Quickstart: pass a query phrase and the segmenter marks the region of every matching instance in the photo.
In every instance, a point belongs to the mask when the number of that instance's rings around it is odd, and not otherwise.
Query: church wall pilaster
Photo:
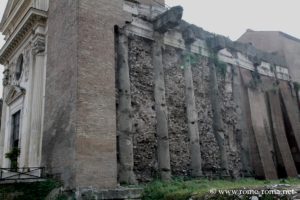
[[[29,146],[29,161],[28,165],[31,167],[40,167],[41,155],[41,150],[40,148],[42,132],[42,126],[43,94],[43,81],[45,65],[45,38],[42,36],[37,36],[33,42],[33,78],[32,104],[31,111],[32,115],[31,120],[31,130]]]

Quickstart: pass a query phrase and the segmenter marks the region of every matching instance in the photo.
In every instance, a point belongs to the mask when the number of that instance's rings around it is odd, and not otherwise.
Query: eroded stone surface
[[[147,181],[151,180],[157,176],[156,146],[155,127],[156,121],[155,116],[153,92],[153,68],[151,62],[151,42],[138,37],[132,37],[129,47],[130,72],[132,96],[134,135],[134,144],[135,172],[139,181]],[[168,121],[170,144],[171,168],[173,176],[190,176],[190,155],[186,116],[184,82],[183,74],[184,60],[182,57],[182,51],[171,47],[165,47],[163,55],[165,75],[167,105],[169,117]],[[210,98],[209,69],[207,65],[207,59],[198,57],[192,67],[194,83],[196,104],[198,115],[199,132],[201,149],[203,171],[205,176],[215,176],[220,173],[220,162],[219,149],[212,128],[212,115]],[[232,91],[229,86],[232,86],[231,72],[229,71],[226,77],[218,73],[218,79],[221,107],[222,120],[225,125],[224,128],[229,165],[230,176],[239,177],[242,170],[240,158],[240,146],[237,142],[236,133],[237,113]],[[230,83],[225,84],[225,79]]]

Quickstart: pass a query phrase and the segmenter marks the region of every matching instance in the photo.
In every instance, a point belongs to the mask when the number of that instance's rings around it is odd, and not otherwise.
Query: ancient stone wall
[[[135,13],[131,18],[127,18],[119,1],[95,1],[79,0],[75,3],[54,1],[50,3],[47,71],[45,113],[45,120],[43,144],[43,165],[47,166],[48,172],[57,176],[65,182],[67,187],[86,187],[91,185],[96,188],[112,188],[117,186],[117,177],[120,183],[135,183],[135,179],[141,182],[151,181],[156,178],[170,179],[170,175],[183,177],[238,177],[248,175],[269,178],[277,178],[276,164],[280,157],[275,150],[267,101],[264,93],[270,90],[279,90],[277,82],[278,76],[287,86],[288,74],[281,58],[257,50],[251,46],[233,42],[224,37],[214,35],[180,20],[182,16],[182,7],[176,7],[168,10],[153,21],[152,16],[140,17],[155,9],[151,6],[144,9],[138,5],[124,7],[129,11]],[[293,136],[300,126],[298,121],[293,121],[291,116],[287,116],[293,126],[289,134]],[[70,18],[64,18],[61,13],[67,14]],[[66,13],[63,12],[65,7],[70,7]],[[300,146],[299,137],[295,146]],[[292,136],[287,141],[292,141]]]
[[[231,49],[232,54],[224,55],[238,58],[238,64],[234,64],[224,58],[220,61],[220,51],[217,58],[211,53],[207,55],[188,52],[180,48],[173,47],[165,44],[162,52],[164,88],[159,88],[165,92],[166,98],[162,105],[167,108],[167,120],[168,136],[164,139],[168,139],[170,159],[170,165],[172,176],[179,177],[193,177],[191,139],[189,124],[194,122],[188,120],[188,110],[187,94],[188,90],[193,90],[195,101],[196,122],[198,126],[196,130],[199,137],[201,164],[201,174],[206,177],[230,177],[234,178],[248,176],[272,179],[285,176],[285,172],[277,169],[293,169],[295,175],[295,166],[289,166],[283,163],[281,155],[287,155],[296,159],[295,154],[290,151],[291,147],[277,141],[273,134],[274,128],[279,129],[271,117],[272,109],[270,105],[279,105],[271,99],[267,99],[267,92],[274,91],[284,93],[294,89],[289,87],[283,89],[279,87],[279,79],[268,71],[262,71],[266,65],[260,61],[258,66],[252,65],[253,69],[239,66],[241,62],[252,62],[240,55],[238,51],[247,52],[238,44],[234,44],[236,49]],[[133,170],[138,181],[145,182],[161,177],[159,166],[159,137],[157,133],[157,126],[159,118],[157,118],[155,92],[155,68],[153,60],[156,52],[154,44],[158,42],[156,37],[152,40],[129,33],[128,38],[128,59],[131,95],[132,119],[128,119],[128,123],[132,123],[133,151],[134,163]],[[281,137],[291,143],[294,134],[292,129],[281,125],[280,131],[276,137]],[[294,121],[292,117],[284,114],[283,101],[275,112],[280,113],[290,120],[296,131],[299,123]],[[193,84],[188,89],[186,79],[186,67],[191,67]],[[281,63],[273,59],[267,54],[262,54],[270,62]],[[281,80],[283,85],[290,86],[287,81]],[[252,52],[253,55],[260,56],[261,52]],[[296,100],[290,93],[288,98]],[[117,91],[117,103],[120,97]],[[250,58],[255,62],[255,56]],[[287,164],[292,162],[284,160]],[[276,145],[280,144],[280,150]],[[289,132],[286,136],[285,131]],[[212,52],[211,48],[208,52]]]
[[[218,147],[213,131],[213,116],[211,103],[210,96],[210,71],[208,66],[208,62],[206,58],[202,58],[201,62],[194,65],[192,69],[195,93],[196,102],[196,106],[198,114],[198,119],[200,140],[202,161],[202,167],[204,174],[211,175],[215,173],[220,167],[219,147]]]
[[[129,45],[129,56],[130,72],[131,90],[133,117],[133,133],[134,155],[134,162],[135,160],[134,168],[138,180],[150,180],[151,178],[156,176],[157,165],[156,150],[156,131],[155,129],[156,121],[155,117],[153,83],[153,69],[151,57],[151,41],[144,40],[143,38],[130,38]]]
[[[122,123],[133,124],[133,129],[118,130],[120,137],[133,135],[133,156],[130,150],[131,146],[130,138],[127,144],[120,144],[122,148],[126,145],[127,152],[119,151],[119,158],[134,157],[134,165],[129,163],[120,163],[120,167],[134,171],[138,181],[148,181],[158,177],[166,180],[170,178],[169,171],[174,176],[200,177],[204,175],[210,177],[229,177],[252,176],[268,178],[277,178],[277,165],[279,158],[274,146],[274,138],[272,134],[269,103],[266,97],[266,92],[270,90],[279,90],[277,83],[279,79],[287,82],[289,77],[284,58],[263,52],[250,45],[233,42],[222,36],[213,34],[195,26],[179,20],[182,15],[182,7],[174,7],[155,17],[154,21],[148,20],[152,17],[137,5],[126,6],[126,11],[134,14],[138,13],[146,18],[133,17],[133,22],[121,28],[129,39],[129,44],[118,45],[118,49],[128,48],[129,60],[123,59],[124,55],[117,55],[122,58],[117,67],[117,72],[128,63],[131,91],[126,88],[125,92],[117,85],[119,101],[130,94],[132,106],[119,113],[119,119],[125,119]],[[119,78],[124,82],[127,76],[118,73]],[[144,6],[151,13],[152,7]],[[126,116],[132,111],[132,118]]]
[[[148,181],[158,176],[156,152],[157,148],[156,141],[156,126],[153,77],[153,68],[151,58],[151,50],[152,41],[139,37],[130,37],[129,48],[129,57],[131,88],[133,119],[134,157],[135,163],[134,167],[138,180],[143,181]],[[170,149],[172,175],[177,176],[191,176],[190,161],[190,154],[187,124],[185,98],[185,86],[183,74],[184,65],[183,51],[172,47],[166,46],[163,53],[165,81],[166,89],[166,99],[168,110],[168,122]],[[212,122],[213,120],[210,93],[210,76],[207,58],[203,57],[199,57],[192,67],[196,105],[197,110],[203,170],[204,175],[209,176],[214,176],[220,172],[220,164],[219,149],[213,131]],[[233,99],[233,94],[232,87],[233,75],[230,65],[224,74],[218,71],[218,88],[221,107],[222,121],[224,125],[225,144],[228,157],[230,175],[239,176],[242,170],[240,159],[240,146],[237,141],[237,107]]]
[[[236,177],[240,176],[241,174],[240,149],[240,145],[237,141],[237,119],[241,116],[238,116],[237,111],[238,106],[233,98],[233,79],[237,77],[233,71],[232,66],[228,65],[227,64],[227,68],[223,69],[219,69],[218,78],[218,86],[220,94],[219,99],[220,97],[221,109],[222,121],[224,125],[224,130],[226,150],[228,157],[229,172],[231,176]]]

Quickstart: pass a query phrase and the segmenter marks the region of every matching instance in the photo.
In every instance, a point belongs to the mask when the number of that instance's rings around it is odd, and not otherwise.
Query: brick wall
[[[115,67],[114,26],[125,20],[121,0],[87,0],[65,1],[54,0],[50,2],[48,25],[48,42],[47,47],[48,53],[46,87],[45,120],[43,143],[43,165],[47,167],[48,172],[55,175],[63,180],[66,186],[71,188],[78,187],[112,188],[117,186],[116,120],[115,95]]]

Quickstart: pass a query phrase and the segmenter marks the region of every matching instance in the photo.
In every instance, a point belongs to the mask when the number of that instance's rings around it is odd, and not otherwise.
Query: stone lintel
[[[174,28],[179,25],[180,22],[182,18],[183,12],[183,8],[180,6],[175,6],[177,7],[173,7],[155,18],[153,22],[154,30],[160,33],[164,33],[173,28]]]

